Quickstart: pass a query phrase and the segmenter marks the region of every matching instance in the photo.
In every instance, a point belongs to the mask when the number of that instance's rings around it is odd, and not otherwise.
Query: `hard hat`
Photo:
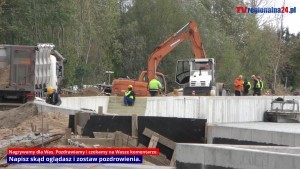
[[[131,85],[129,85],[128,88],[133,88],[133,86]]]
[[[242,79],[244,77],[242,75],[238,75],[240,76],[238,77]]]
[[[252,75],[251,78],[255,78],[255,75]]]
[[[52,94],[53,93],[53,89],[50,85],[47,89],[47,93],[50,94]]]

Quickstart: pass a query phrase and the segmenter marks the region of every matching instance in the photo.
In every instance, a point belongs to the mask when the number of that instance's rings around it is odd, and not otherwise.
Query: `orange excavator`
[[[115,95],[124,96],[124,92],[128,89],[128,85],[132,85],[135,92],[137,96],[149,96],[148,82],[156,76],[157,76],[162,85],[162,94],[167,92],[166,82],[164,74],[157,72],[157,67],[162,59],[182,42],[188,38],[190,39],[195,59],[207,58],[204,50],[201,37],[200,37],[197,24],[193,21],[191,21],[185,25],[175,33],[172,35],[165,41],[158,46],[150,56],[148,60],[148,66],[147,71],[142,71],[138,79],[139,80],[134,80],[122,78],[117,79],[113,80],[112,85],[112,94]]]

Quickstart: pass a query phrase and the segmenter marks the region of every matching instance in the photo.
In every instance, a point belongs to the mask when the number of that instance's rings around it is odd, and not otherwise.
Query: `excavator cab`
[[[156,76],[158,77],[158,81],[160,82],[162,86],[162,91],[161,89],[162,95],[166,94],[167,91],[165,90],[167,90],[166,85],[166,80],[164,74],[160,73],[161,72],[156,72]],[[141,80],[145,82],[149,82],[148,75],[146,71],[143,71],[141,75],[140,76],[142,76],[142,80],[141,77],[139,77],[140,80],[138,81],[142,81]]]
[[[178,60],[177,63],[175,79],[176,83],[178,83],[180,85],[184,85],[188,83],[189,83],[190,77],[190,65],[189,60]]]

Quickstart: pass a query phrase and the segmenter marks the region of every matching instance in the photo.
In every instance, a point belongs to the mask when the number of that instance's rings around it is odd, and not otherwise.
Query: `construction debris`
[[[39,147],[43,146],[58,147],[65,146],[66,145],[61,139],[66,128],[68,127],[69,115],[65,115],[60,113],[38,113],[38,109],[34,103],[27,103],[19,107],[5,111],[0,111],[0,157],[3,158],[6,154],[6,147]]]

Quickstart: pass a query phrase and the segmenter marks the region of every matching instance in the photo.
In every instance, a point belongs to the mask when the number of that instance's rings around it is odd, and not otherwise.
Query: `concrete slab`
[[[208,143],[222,143],[222,139],[225,144],[230,144],[231,141],[233,145],[234,144],[264,144],[279,145],[296,146],[300,146],[300,125],[297,123],[277,123],[255,122],[250,122],[246,123],[237,123],[215,124],[208,124],[211,132],[207,133],[208,137]]]
[[[239,146],[208,144],[190,144],[180,143],[176,145],[176,163],[177,169],[183,169],[196,167],[199,168],[231,168],[235,169],[239,168],[248,169],[276,169],[283,168],[296,169],[300,166],[298,166],[300,158],[300,154],[296,153],[283,152],[284,147],[283,146],[281,152],[277,152],[278,147],[266,147],[266,149],[273,151],[264,151],[264,146],[260,146],[261,148],[250,146]],[[293,150],[295,151],[299,151],[299,148]],[[205,151],[205,156],[201,155]],[[274,150],[271,149],[274,148]]]

